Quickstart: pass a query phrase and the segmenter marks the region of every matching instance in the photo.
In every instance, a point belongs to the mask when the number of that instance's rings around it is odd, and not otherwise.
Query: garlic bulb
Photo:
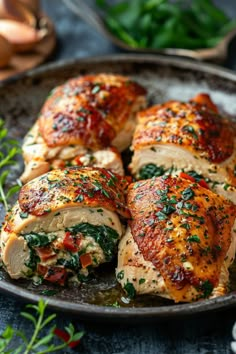
[[[40,12],[40,1],[38,0],[18,0],[25,5],[32,11],[34,15],[38,16]]]
[[[28,7],[17,0],[0,0],[0,18],[3,19],[8,19],[16,21],[23,22],[33,27],[37,26],[36,25],[36,19],[35,17]]]
[[[19,52],[24,52],[32,50],[37,43],[42,39],[45,33],[43,31],[38,31],[35,29],[26,24],[19,22],[11,20],[2,19],[1,21],[0,19],[0,35],[4,36],[12,45],[14,51]]]
[[[8,65],[9,63],[13,52],[11,44],[9,43],[7,39],[0,35],[0,68],[2,68]]]

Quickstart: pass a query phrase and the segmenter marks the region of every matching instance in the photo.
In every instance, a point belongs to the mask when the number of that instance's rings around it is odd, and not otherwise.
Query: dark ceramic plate
[[[0,114],[6,121],[12,136],[21,139],[34,121],[43,102],[52,88],[69,78],[81,74],[103,72],[119,73],[130,76],[146,87],[149,95],[149,103],[156,103],[171,99],[187,100],[199,92],[209,92],[215,102],[232,116],[236,113],[236,75],[228,71],[213,66],[205,65],[194,62],[158,56],[130,55],[115,56],[87,59],[48,65],[4,82],[0,83]],[[146,320],[166,318],[177,316],[198,314],[202,312],[225,308],[236,305],[236,282],[231,274],[231,291],[228,295],[211,300],[201,301],[190,304],[181,304],[175,305],[169,301],[151,297],[141,297],[128,304],[124,304],[120,297],[125,296],[116,283],[114,275],[114,265],[106,265],[99,270],[91,281],[81,287],[59,288],[48,285],[33,286],[32,282],[23,280],[17,281],[11,280],[4,271],[0,270],[0,290],[9,293],[31,302],[36,301],[42,296],[46,297],[50,306],[55,309],[74,313],[86,318],[97,319],[118,320],[126,319],[133,320]],[[12,171],[12,178],[19,176],[20,171],[16,169]],[[116,301],[123,305],[119,308],[112,306]]]

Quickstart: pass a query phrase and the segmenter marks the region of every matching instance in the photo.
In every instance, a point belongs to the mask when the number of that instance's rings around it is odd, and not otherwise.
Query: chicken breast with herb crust
[[[35,179],[23,186],[20,192],[18,201],[13,208],[7,215],[1,234],[1,255],[4,266],[9,275],[15,279],[35,276],[63,285],[67,279],[73,277],[73,279],[79,281],[88,276],[90,270],[105,262],[111,261],[117,250],[117,242],[123,234],[122,220],[129,217],[129,212],[125,205],[124,193],[127,186],[127,180],[105,169],[93,168],[73,168],[63,170],[55,170]]]
[[[136,112],[145,106],[145,89],[138,84],[126,77],[112,74],[99,74],[82,76],[70,80],[63,85],[57,87],[53,90],[43,106],[38,119],[25,138],[23,146],[23,155],[25,163],[25,170],[21,178],[24,183],[48,171],[52,168],[64,168],[69,165],[102,167],[111,169],[114,173],[124,174],[123,165],[119,153],[129,146],[136,123]]]
[[[144,179],[167,174],[174,176],[182,172],[197,180],[205,180],[213,191],[230,199],[236,204],[236,129],[234,123],[222,115],[207,94],[199,94],[189,102],[185,103],[178,101],[171,101],[158,105],[152,107],[139,113],[138,118],[138,124],[134,136],[132,144],[132,149],[134,153],[130,167],[132,174],[138,179]]]
[[[190,302],[201,299],[223,295],[227,292],[228,281],[229,277],[228,269],[235,256],[236,236],[236,206],[231,202],[194,182],[177,177],[166,177],[156,177],[131,184],[128,189],[128,204],[131,214],[130,226],[119,244],[118,261],[116,272],[117,279],[128,294],[150,294],[164,297],[179,302]]]

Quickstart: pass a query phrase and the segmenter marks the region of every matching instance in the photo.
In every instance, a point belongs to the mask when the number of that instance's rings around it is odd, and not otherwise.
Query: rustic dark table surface
[[[60,328],[71,322],[78,328],[84,329],[86,333],[80,345],[75,351],[69,350],[62,352],[67,353],[78,352],[82,354],[124,354],[183,353],[190,354],[197,353],[208,354],[213,353],[220,354],[231,353],[230,344],[232,337],[231,333],[233,324],[236,319],[236,308],[212,313],[207,313],[197,317],[191,317],[160,322],[131,324],[127,323],[96,323],[83,321],[79,316],[75,317],[62,313],[56,314]],[[120,51],[81,20],[71,13],[60,0],[42,0],[43,9],[53,20],[55,24],[58,38],[58,43],[55,53],[50,60],[54,61],[91,56],[119,53]],[[29,334],[30,330],[29,324],[18,315],[24,309],[24,305],[19,299],[0,294],[0,333],[8,324]],[[231,42],[227,61],[224,66],[236,71],[236,39]],[[236,17],[236,0],[218,0],[217,2],[231,17]]]

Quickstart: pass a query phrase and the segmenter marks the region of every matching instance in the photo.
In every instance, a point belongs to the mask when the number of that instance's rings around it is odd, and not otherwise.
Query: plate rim
[[[208,312],[216,310],[223,310],[230,307],[236,306],[236,291],[227,294],[223,296],[191,303],[181,304],[176,304],[169,306],[141,307],[117,308],[110,306],[101,306],[92,304],[67,302],[53,297],[38,295],[17,285],[13,284],[6,280],[0,280],[0,290],[4,293],[10,294],[22,300],[36,302],[41,298],[47,301],[49,307],[58,311],[64,311],[79,315],[84,318],[90,319],[93,318],[114,321],[127,319],[134,320],[143,319],[154,320],[184,316],[197,315],[203,312]],[[4,87],[25,79],[32,79],[47,72],[58,70],[78,64],[80,66],[88,64],[100,64],[104,62],[115,62],[145,64],[151,63],[156,65],[160,63],[167,66],[168,65],[183,69],[187,69],[217,76],[236,83],[236,74],[234,71],[215,65],[192,60],[161,55],[139,54],[115,54],[111,55],[94,56],[67,60],[61,60],[57,62],[53,62],[16,75],[0,82],[0,89]]]
[[[56,70],[66,67],[72,66],[76,64],[88,63],[100,63],[103,61],[108,61],[112,62],[123,61],[142,63],[142,62],[151,63],[155,64],[160,63],[172,65],[176,65],[177,67],[184,68],[201,71],[202,72],[219,76],[236,82],[236,72],[231,69],[226,68],[212,63],[208,63],[198,60],[194,60],[188,59],[184,57],[177,57],[169,55],[153,54],[125,54],[121,54],[103,55],[82,57],[71,59],[63,59],[53,62],[41,65],[41,66],[17,74],[13,76],[0,81],[0,88],[1,88],[8,84],[13,83],[19,80],[33,77],[44,73],[44,72]]]

